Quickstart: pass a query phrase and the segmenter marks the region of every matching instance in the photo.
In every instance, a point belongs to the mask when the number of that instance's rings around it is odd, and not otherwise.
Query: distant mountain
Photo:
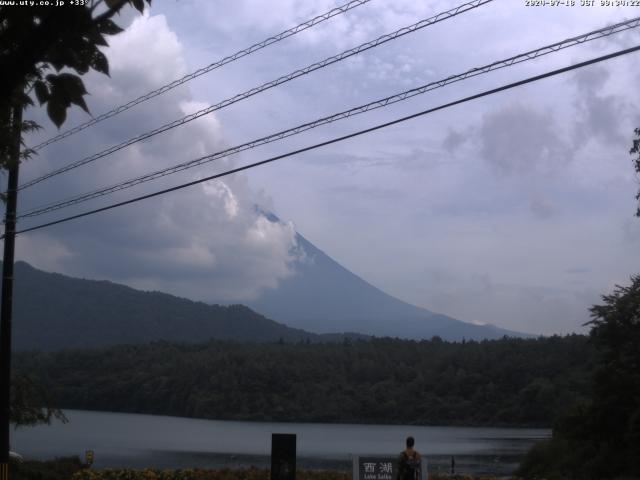
[[[502,329],[492,325],[478,325],[465,322],[406,303],[385,293],[343,267],[299,234],[297,234],[298,245],[304,253],[303,259],[294,264],[295,274],[279,283],[278,288],[265,291],[258,299],[246,303],[253,309],[290,326],[318,333],[333,332],[359,332],[369,335],[419,339],[438,336],[446,340],[479,339],[496,339],[504,336],[525,337],[529,335]],[[280,221],[273,215],[267,214],[270,221]]]
[[[365,338],[372,335],[426,340],[436,335],[446,340],[496,339],[505,336],[528,336],[489,325],[475,325],[408,304],[383,292],[341,266],[298,233],[297,241],[304,254],[302,259],[294,264],[295,274],[281,282],[277,288],[266,292],[247,307],[240,305],[211,305],[157,292],[144,292],[107,281],[84,280],[38,270],[23,261],[15,264],[13,344],[15,350],[37,349],[52,350],[64,348],[90,348],[124,344],[137,344],[160,340],[192,343],[213,339],[246,342],[304,341],[319,342],[341,341],[345,338]],[[279,221],[275,216],[269,215],[270,221]]]
[[[316,341],[341,341],[344,337],[340,335],[317,335],[272,321],[242,305],[223,306],[200,303],[158,292],[144,292],[111,282],[79,279],[41,271],[24,262],[16,262],[15,267],[13,331],[13,345],[16,350],[36,349],[53,350],[64,348],[89,348],[125,344],[138,344],[161,340],[176,342],[202,342],[210,339],[229,340],[241,342],[275,342],[281,339],[288,342],[304,340]]]

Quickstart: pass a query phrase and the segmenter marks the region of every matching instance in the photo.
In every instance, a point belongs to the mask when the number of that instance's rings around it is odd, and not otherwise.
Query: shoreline
[[[131,480],[181,480],[185,478],[203,480],[270,480],[270,468],[256,468],[258,467],[205,469],[201,468],[163,469],[145,467],[141,468],[96,468],[82,463],[78,457],[66,457],[52,460],[40,461],[29,460],[12,464],[11,468],[16,479],[31,478],[34,474],[39,478],[48,479],[83,480],[116,480],[124,478]],[[314,469],[296,468],[296,480],[352,480],[352,471],[342,471],[330,469]],[[510,475],[478,475],[462,473],[452,474],[448,473],[428,472],[428,480],[505,480],[515,478]]]

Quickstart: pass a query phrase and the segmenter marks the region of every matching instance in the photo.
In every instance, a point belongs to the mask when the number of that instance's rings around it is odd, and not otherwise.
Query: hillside
[[[24,262],[17,262],[15,266],[13,344],[15,350],[36,349],[86,348],[123,344],[136,344],[162,340],[178,342],[198,342],[214,339],[248,342],[298,341],[302,340],[319,341],[343,340],[341,336],[319,336],[275,322],[241,305],[224,306],[201,303],[158,292],[144,292],[111,282],[79,279],[41,271]]]

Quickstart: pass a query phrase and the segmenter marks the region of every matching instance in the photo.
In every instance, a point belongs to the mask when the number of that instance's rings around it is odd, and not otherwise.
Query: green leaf
[[[68,48],[64,53],[63,61],[67,67],[75,69],[80,75],[87,73],[90,67],[92,52],[96,48],[86,40],[79,40],[72,48]]]
[[[44,82],[39,80],[34,83],[34,89],[36,97],[41,105],[47,102],[49,98],[50,94],[49,90],[47,86]]]
[[[91,67],[95,70],[109,76],[109,66],[107,58],[100,50],[96,50],[93,55],[91,62]]]
[[[105,39],[96,26],[92,26],[95,28],[92,28],[86,32],[85,37],[91,44],[95,45],[104,46],[109,46]]]
[[[28,105],[33,106],[34,104],[33,100],[26,93],[22,93],[20,96],[20,103],[24,106],[26,107]]]
[[[22,126],[21,128],[22,132],[30,132],[40,130],[43,128],[36,122],[31,120],[25,120],[22,122]]]
[[[87,92],[85,88],[82,80],[79,76],[69,73],[64,73],[59,75],[58,76],[58,81],[70,95],[70,97],[87,94]]]
[[[144,0],[131,0],[135,8],[141,13],[143,13],[144,9]]]
[[[66,109],[65,105],[51,98],[47,104],[47,112],[50,118],[53,122],[59,129],[66,119]]]
[[[51,64],[55,69],[57,71],[59,71],[65,66],[63,49],[62,45],[57,45],[50,48],[46,55],[45,60]]]
[[[73,103],[80,107],[87,113],[89,113],[89,111],[88,107],[85,102],[84,98],[81,96],[71,100],[72,102]]]
[[[84,86],[82,79],[78,76],[68,73],[64,73],[59,75],[57,80],[66,94],[67,99],[71,102],[79,106],[88,113],[89,111],[83,97],[87,92]]]
[[[121,28],[110,19],[105,19],[100,22],[97,26],[100,33],[108,35],[114,35],[119,33],[124,30]]]

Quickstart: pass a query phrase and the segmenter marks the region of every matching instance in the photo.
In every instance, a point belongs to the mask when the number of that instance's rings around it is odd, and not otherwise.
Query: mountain
[[[24,262],[17,262],[15,266],[13,344],[15,350],[35,349],[90,348],[122,344],[136,344],[162,340],[176,342],[200,342],[212,339],[251,342],[299,341],[328,342],[342,341],[345,337],[364,338],[371,335],[418,339],[438,336],[446,340],[494,339],[506,336],[527,336],[490,325],[475,325],[408,304],[383,292],[341,266],[303,237],[297,234],[298,246],[304,254],[294,266],[295,274],[279,283],[278,288],[267,291],[247,307],[240,305],[211,305],[157,292],[145,292],[107,281],[86,280],[41,271]],[[271,221],[279,221],[273,215]]]
[[[123,344],[136,344],[162,340],[176,342],[202,342],[210,339],[229,340],[241,342],[274,342],[281,339],[288,342],[306,340],[315,341],[340,341],[345,337],[340,335],[316,335],[272,321],[242,305],[220,306],[196,302],[159,292],[144,292],[111,282],[79,279],[41,271],[24,262],[16,262],[15,267],[13,322],[13,346],[15,350],[37,349],[54,350],[64,348],[89,348]]]
[[[253,309],[269,317],[295,327],[318,333],[333,332],[359,332],[369,335],[419,339],[428,339],[436,335],[446,340],[495,339],[505,336],[524,337],[529,335],[502,329],[492,325],[478,325],[465,322],[406,303],[380,290],[340,265],[298,233],[297,242],[304,255],[294,265],[294,275],[282,281],[276,289],[267,290],[258,299],[246,303]],[[271,221],[279,221],[274,215],[267,215]]]

